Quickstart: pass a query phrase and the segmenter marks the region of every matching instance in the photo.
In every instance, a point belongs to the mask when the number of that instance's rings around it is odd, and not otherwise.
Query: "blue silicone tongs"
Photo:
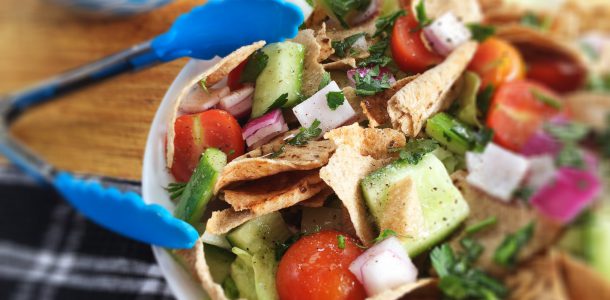
[[[0,153],[25,172],[42,183],[51,185],[81,213],[103,227],[133,239],[150,244],[170,248],[191,248],[199,237],[198,232],[189,224],[172,216],[166,209],[158,205],[147,205],[139,195],[132,192],[124,193],[114,188],[105,188],[97,181],[85,179],[57,169],[37,156],[31,151],[12,137],[9,132],[10,124],[20,115],[31,107],[49,100],[66,92],[121,73],[137,70],[183,57],[210,59],[216,56],[225,56],[239,47],[261,40],[275,42],[294,37],[298,31],[298,27],[303,21],[303,14],[297,6],[284,0],[209,0],[205,5],[199,6],[180,16],[168,31],[150,40],[108,57],[52,78],[24,90],[3,97],[0,101]]]

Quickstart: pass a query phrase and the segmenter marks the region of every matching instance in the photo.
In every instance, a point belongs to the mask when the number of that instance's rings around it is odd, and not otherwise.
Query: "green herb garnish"
[[[338,235],[337,238],[338,244],[338,248],[341,249],[345,249],[345,236],[341,235]]]
[[[530,91],[536,100],[544,104],[556,109],[561,109],[562,105],[562,102],[547,94],[536,89],[531,89]]]
[[[305,128],[301,127],[300,132],[290,139],[286,141],[287,144],[295,146],[300,146],[307,145],[308,141],[313,140],[319,137],[323,130],[318,127],[322,123],[316,119],[309,128]]]
[[[488,38],[494,35],[496,31],[496,27],[489,25],[485,25],[477,23],[472,23],[467,25],[467,26],[471,33],[473,39],[479,42],[483,42],[484,41]]]
[[[341,25],[345,28],[349,27],[345,19],[349,12],[353,10],[361,10],[366,8],[372,0],[327,0],[325,1],[337,18]]]
[[[478,223],[471,225],[465,229],[466,234],[471,235],[486,229],[496,224],[498,219],[494,216],[486,219]]]
[[[267,110],[268,112],[277,108],[281,108],[288,100],[288,93],[284,93],[277,98]]]
[[[259,75],[265,68],[267,65],[269,57],[262,50],[258,50],[251,55],[247,62],[243,72],[242,72],[240,80],[241,83],[247,82],[254,83]]]
[[[335,110],[344,103],[345,99],[345,97],[342,91],[338,91],[336,92],[330,92],[326,95],[327,103],[328,107],[333,111]]]
[[[400,159],[407,161],[410,164],[416,165],[422,160],[425,155],[435,150],[439,146],[437,142],[431,139],[412,139],[407,142],[404,148],[401,148],[399,153]]]
[[[395,22],[398,18],[405,15],[406,14],[404,10],[400,10],[387,16],[378,18],[375,24],[376,26],[376,30],[373,36],[374,37],[378,37],[383,36],[384,33],[389,33],[392,29]]]
[[[187,183],[178,182],[176,183],[169,183],[167,188],[165,188],[166,190],[170,195],[170,199],[172,200],[176,200],[181,196],[184,191],[186,187]]]
[[[278,157],[282,154],[284,153],[285,149],[285,144],[282,144],[281,147],[276,150],[267,157],[273,159]]]
[[[503,241],[498,247],[495,251],[493,258],[496,263],[504,267],[511,267],[515,265],[519,252],[532,237],[535,229],[535,222],[530,223],[513,234],[507,235]]]
[[[585,162],[581,151],[578,145],[579,142],[586,137],[589,132],[589,128],[582,124],[572,122],[564,124],[545,124],[544,130],[563,145],[556,158],[556,164],[559,166],[565,166],[579,168],[585,168]]]
[[[389,237],[393,236],[397,236],[397,233],[394,231],[390,229],[384,229],[373,241],[374,243],[378,243],[384,240]]]
[[[355,42],[362,37],[366,36],[365,35],[364,33],[358,33],[343,39],[345,40],[337,41],[332,41],[332,47],[333,47],[335,51],[335,55],[342,58],[346,57],[349,53],[349,51]]]
[[[426,1],[422,0],[416,5],[415,9],[416,11],[416,18],[419,24],[419,28],[422,28],[432,23],[432,20],[428,18],[425,6],[425,2]]]
[[[382,91],[390,88],[391,86],[389,79],[389,75],[385,73],[380,77],[380,69],[379,65],[369,69],[367,74],[362,78],[357,72],[352,76],[355,82],[356,90],[356,95],[363,96],[370,96]]]

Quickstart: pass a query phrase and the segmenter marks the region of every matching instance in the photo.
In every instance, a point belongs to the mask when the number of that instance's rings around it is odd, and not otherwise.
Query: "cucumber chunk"
[[[202,156],[197,167],[186,186],[181,196],[175,209],[174,214],[177,218],[184,220],[199,230],[200,234],[203,232],[203,225],[201,219],[206,209],[208,203],[213,196],[213,188],[222,169],[227,164],[227,156],[221,151],[214,148],[208,148]]]
[[[233,253],[218,247],[210,245],[204,245],[204,253],[207,265],[209,266],[210,272],[213,279],[216,283],[223,283],[228,276],[230,272],[230,267],[236,257]]]
[[[255,285],[254,270],[252,266],[252,256],[247,252],[241,249],[233,247],[232,251],[237,257],[230,267],[230,273],[232,278],[239,293],[239,298],[250,299],[258,299],[257,297]]]
[[[275,259],[275,254],[273,249],[269,249],[266,251],[259,251],[252,256],[252,263],[255,279],[255,288],[258,299],[263,299],[267,300],[274,299],[279,299],[275,282],[276,272],[277,274],[278,263]]]
[[[276,245],[283,242],[291,236],[291,233],[286,225],[279,212],[276,212],[261,216],[246,223],[238,227],[227,234],[227,238],[233,246],[243,249],[251,254],[270,249],[274,249]]]
[[[361,184],[363,194],[366,204],[378,225],[387,211],[397,209],[397,207],[387,207],[389,190],[392,186],[408,177],[412,180],[416,191],[423,218],[423,226],[417,227],[418,233],[413,236],[400,238],[410,257],[421,253],[441,241],[451,233],[469,215],[469,206],[459,191],[453,184],[442,162],[432,153],[427,153],[418,164],[411,164],[405,160],[399,160],[366,176]]]
[[[438,113],[428,120],[426,124],[425,131],[428,135],[446,147],[451,151],[458,154],[463,154],[468,151],[471,150],[473,142],[473,132],[467,125],[462,123],[456,119],[445,113]]]
[[[302,77],[305,49],[303,45],[293,42],[284,42],[271,44],[266,46],[262,50],[268,57],[267,64],[256,80],[251,117],[253,118],[260,117],[270,109],[282,95],[287,94],[287,100],[281,107],[291,107],[297,104],[301,96]]]

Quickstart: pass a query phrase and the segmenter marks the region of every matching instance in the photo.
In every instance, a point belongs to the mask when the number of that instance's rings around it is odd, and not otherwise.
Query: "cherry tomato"
[[[201,113],[180,116],[175,122],[174,154],[171,171],[177,181],[184,182],[188,181],[199,161],[200,157],[204,150],[210,147],[218,148],[227,154],[229,160],[233,159],[243,154],[245,150],[244,142],[240,126],[235,118],[225,111],[216,109],[212,109]]]
[[[281,300],[330,300],[365,299],[366,295],[364,288],[349,270],[349,266],[363,251],[356,244],[354,239],[336,231],[324,231],[310,235],[305,236],[292,245],[284,255],[279,264],[276,279],[277,290]],[[345,238],[345,245],[343,249],[339,248],[338,236],[342,234]]]
[[[528,69],[527,76],[528,78],[541,83],[554,90],[561,93],[565,93],[575,91],[583,87],[586,80],[586,71],[578,65],[564,59],[554,58],[542,58],[528,62]]]
[[[523,58],[517,49],[507,42],[498,38],[490,37],[480,44],[468,68],[470,70],[476,73],[480,76],[482,81],[481,90],[485,89],[489,85],[496,87],[506,82],[518,79],[523,79],[525,74],[525,66]]]
[[[409,14],[396,20],[393,29],[391,40],[391,48],[393,59],[401,70],[407,72],[422,72],[442,61],[442,57],[426,46],[423,39],[423,31],[417,28],[419,25],[413,14]]]
[[[505,83],[499,87],[494,96],[487,118],[487,125],[494,130],[494,141],[507,148],[516,151],[520,151],[522,147],[536,131],[538,131],[545,122],[555,117],[563,114],[562,108],[563,104],[560,97],[550,90],[539,84],[530,81],[522,80],[513,81]]]
[[[247,60],[245,60],[236,67],[229,73],[227,81],[227,85],[228,85],[231,91],[237,90],[245,86],[244,85],[244,84],[240,82],[241,76],[244,70],[247,63]]]

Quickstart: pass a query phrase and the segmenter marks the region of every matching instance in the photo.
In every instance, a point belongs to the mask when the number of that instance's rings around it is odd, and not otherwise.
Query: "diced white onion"
[[[451,52],[463,43],[467,41],[471,38],[471,31],[461,22],[457,18],[452,12],[447,12],[439,17],[429,25],[423,29],[424,34],[430,46],[439,54],[445,56],[449,55]]]
[[[557,172],[554,161],[553,156],[549,155],[541,155],[539,156],[529,157],[529,169],[528,174],[526,178],[526,185],[537,190],[551,181],[555,176]]]
[[[213,107],[218,104],[221,98],[227,96],[230,92],[229,87],[225,86],[217,89],[215,88],[209,88],[207,92],[203,90],[200,85],[194,85],[185,97],[181,101],[179,109],[185,113],[197,113],[205,111]]]
[[[230,250],[231,246],[225,236],[212,234],[206,231],[205,231],[203,235],[201,237],[202,242],[208,244],[216,246],[221,248]]]
[[[405,284],[416,282],[418,271],[408,256],[400,241],[395,237],[390,237],[367,250],[352,262],[349,269],[363,285],[369,297],[373,296],[385,290],[395,288]]]
[[[240,118],[245,117],[250,110],[252,106],[252,100],[254,89],[251,85],[247,85],[240,89],[232,92],[228,95],[220,99],[218,107],[228,112],[232,115],[239,119]]]
[[[327,94],[331,92],[340,92],[342,91],[338,86],[336,82],[333,81],[309,98],[293,108],[293,111],[301,126],[309,128],[316,119],[320,121],[319,129],[320,127],[324,133],[338,127],[354,117],[355,117],[356,113],[345,98],[344,101],[341,105],[334,110],[331,110],[328,105],[327,98]]]
[[[470,184],[499,199],[505,201],[510,201],[514,192],[523,180],[527,173],[529,166],[529,161],[524,157],[504,149],[492,143],[488,144],[483,153],[466,152],[466,161],[469,174],[466,179]]]

